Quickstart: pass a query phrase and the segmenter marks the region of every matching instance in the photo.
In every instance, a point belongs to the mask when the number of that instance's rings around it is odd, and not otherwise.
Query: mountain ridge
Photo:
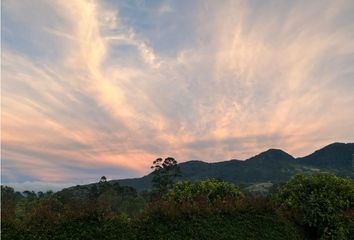
[[[306,156],[296,158],[284,151],[280,149],[271,148],[245,160],[239,160],[235,159],[209,163],[201,160],[194,160],[188,161],[178,164],[182,173],[180,180],[188,180],[193,181],[208,178],[219,178],[226,181],[239,184],[253,184],[263,182],[271,182],[276,183],[286,181],[293,175],[300,172],[309,173],[319,171],[329,171],[339,175],[349,176],[354,179],[354,161],[353,157],[354,151],[354,143],[342,143],[336,142],[325,146]],[[146,190],[151,188],[152,175],[150,173],[140,178],[110,180],[113,182],[117,182],[123,185],[134,187],[138,190]]]
[[[208,163],[201,160],[192,160],[184,162],[178,164],[181,170],[182,176],[176,180],[184,180],[193,181],[211,178],[217,178],[231,183],[240,184],[247,186],[256,186],[269,185],[269,183],[275,184],[285,182],[295,174],[300,173],[310,174],[315,172],[322,171],[331,172],[340,176],[347,176],[354,179],[354,143],[340,143],[336,142],[323,147],[306,156],[296,158],[284,151],[280,149],[271,148],[245,160],[234,159],[217,162]],[[139,191],[149,190],[152,186],[152,172],[142,177],[112,180],[108,181],[113,184],[118,183],[122,186],[132,187]],[[82,190],[82,187],[86,186],[90,187],[96,185],[94,183],[84,185],[66,188],[65,190],[78,188]]]

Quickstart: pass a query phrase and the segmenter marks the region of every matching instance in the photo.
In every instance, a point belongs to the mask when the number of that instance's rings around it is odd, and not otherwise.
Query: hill
[[[234,159],[232,160],[213,163],[209,163],[198,160],[187,161],[179,164],[181,170],[182,176],[179,180],[188,180],[193,181],[202,179],[213,178],[221,179],[228,182],[242,184],[248,187],[252,185],[259,186],[273,186],[268,183],[278,183],[287,181],[290,177],[299,172],[310,173],[318,171],[327,171],[335,173],[342,176],[348,176],[354,179],[353,157],[354,151],[354,143],[333,143],[322,148],[307,156],[299,158],[295,158],[289,154],[279,149],[270,149],[243,161]],[[113,184],[118,183],[122,186],[129,186],[141,191],[150,189],[152,177],[151,173],[140,178],[124,179],[109,181]]]
[[[354,143],[350,143],[346,144],[342,143],[334,143],[329,145],[328,145],[321,149],[316,151],[308,156],[296,159],[302,164],[309,165],[320,168],[324,168],[343,169],[353,168],[354,162]]]

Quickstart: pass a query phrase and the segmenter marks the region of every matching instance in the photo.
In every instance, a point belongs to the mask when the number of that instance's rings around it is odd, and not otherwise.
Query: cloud
[[[295,155],[302,155],[333,141],[352,141],[354,115],[348,110],[354,103],[352,76],[354,72],[354,21],[350,11],[354,6],[350,1],[298,2],[285,1],[266,4],[254,1],[197,2],[190,4],[161,1],[155,4],[141,4],[121,2],[76,0],[68,1],[4,2],[2,70],[2,155],[5,181],[78,182],[82,179],[93,180],[103,174],[112,179],[146,174],[152,160],[161,156],[175,156],[177,160],[200,159],[211,161],[235,158],[244,159],[270,147],[282,148]]]
[[[50,191],[54,191],[54,192],[62,190],[64,188],[65,188],[77,185],[74,183],[52,183],[48,182],[32,181],[26,181],[21,183],[15,182],[9,182],[5,184],[8,186],[13,187],[15,191],[17,191],[22,192],[27,190],[29,191],[33,191],[37,192],[41,191],[43,192]]]
[[[173,12],[173,8],[167,3],[162,3],[158,9],[159,14],[164,14]]]

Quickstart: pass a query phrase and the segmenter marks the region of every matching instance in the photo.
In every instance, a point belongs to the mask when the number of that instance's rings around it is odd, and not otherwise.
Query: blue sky
[[[330,1],[152,1],[87,1],[83,0],[63,1],[17,1],[3,0],[2,6],[2,182],[18,186],[30,185],[55,187],[95,181],[104,174],[110,179],[140,176],[149,172],[149,167],[154,158],[172,156],[179,161],[200,159],[211,162],[235,158],[245,159],[269,148],[281,148],[295,156],[303,156],[333,141],[352,142],[354,130],[354,80],[354,3],[348,0]]]

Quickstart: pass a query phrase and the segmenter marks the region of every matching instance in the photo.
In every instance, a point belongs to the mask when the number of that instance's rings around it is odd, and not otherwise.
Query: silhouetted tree
[[[167,157],[164,161],[162,158],[158,158],[154,161],[152,167],[151,165],[151,169],[153,169],[153,177],[152,181],[154,190],[160,195],[166,193],[173,185],[175,178],[181,176],[180,170],[176,160],[175,159],[171,157]]]
[[[44,193],[41,191],[40,190],[37,194],[39,198],[40,198],[44,197]]]
[[[37,198],[37,194],[33,191],[31,191],[25,190],[24,192],[23,190],[23,194],[27,199],[28,201],[32,201],[36,199]]]
[[[104,176],[101,177],[99,182],[102,183],[107,181],[107,178]]]

